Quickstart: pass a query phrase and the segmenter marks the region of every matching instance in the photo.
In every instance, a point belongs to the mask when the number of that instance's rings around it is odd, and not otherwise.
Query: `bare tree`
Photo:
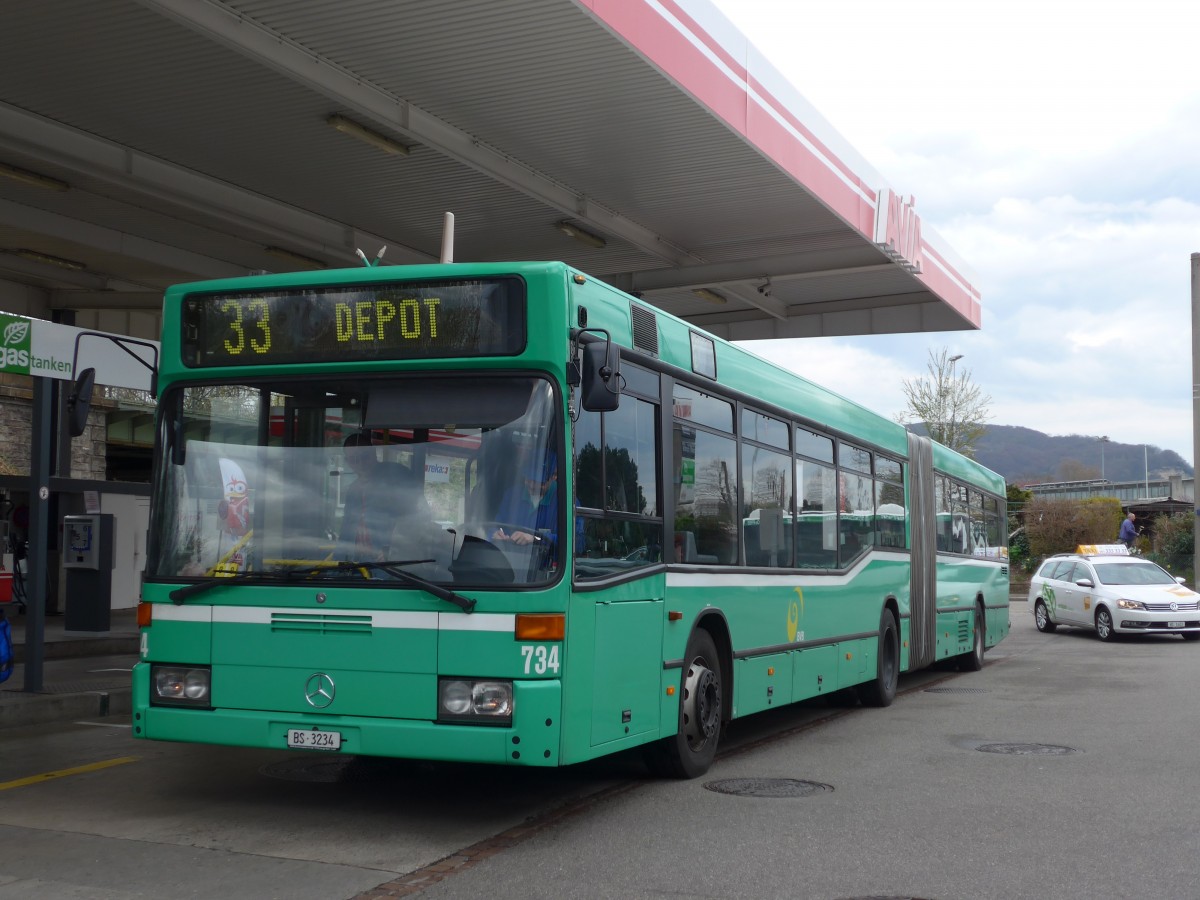
[[[1025,505],[1024,518],[1030,553],[1036,560],[1052,553],[1073,552],[1078,545],[1113,543],[1122,518],[1120,503],[1116,498],[1094,498],[1087,500],[1069,500],[1034,498]]]
[[[974,456],[974,445],[986,429],[991,396],[983,393],[980,387],[972,382],[970,372],[967,368],[958,369],[956,363],[962,356],[951,356],[946,348],[942,348],[939,352],[929,351],[928,378],[906,379],[903,383],[903,391],[908,402],[907,409],[897,418],[901,422],[923,422],[931,439],[970,457]]]

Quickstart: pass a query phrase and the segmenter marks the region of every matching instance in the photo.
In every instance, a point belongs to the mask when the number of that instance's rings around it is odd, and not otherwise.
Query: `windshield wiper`
[[[168,596],[177,605],[181,605],[190,597],[220,586],[234,582],[270,583],[280,581],[309,580],[321,569],[294,569],[281,567],[277,569],[253,572],[238,572],[228,573],[218,576],[210,576],[207,580],[182,587],[170,592]]]
[[[436,561],[432,559],[415,559],[411,560],[366,561],[342,561],[337,563],[334,569],[369,569],[381,571],[409,585],[423,590],[432,595],[455,605],[467,613],[472,613],[478,601],[467,598],[435,583],[406,571],[399,567]]]
[[[430,559],[366,561],[340,561],[333,565],[299,569],[284,569],[266,572],[230,573],[178,588],[167,595],[177,605],[182,605],[188,598],[221,586],[239,582],[269,583],[279,581],[308,580],[324,572],[360,569],[371,569],[384,572],[399,580],[459,607],[467,613],[472,613],[477,602],[402,569],[403,566],[434,562]]]
[[[226,584],[248,580],[255,581],[260,581],[270,577],[263,573],[231,573],[210,577],[206,580],[181,587],[170,592],[168,596],[177,605],[182,605],[188,598]]]

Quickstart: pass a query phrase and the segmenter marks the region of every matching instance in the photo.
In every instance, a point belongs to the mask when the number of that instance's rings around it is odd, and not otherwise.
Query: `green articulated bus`
[[[134,675],[133,730],[138,738],[351,754],[537,766],[567,765],[640,745],[657,772],[693,778],[711,765],[724,725],[740,716],[850,688],[870,706],[892,703],[900,673],[952,658],[972,670],[1009,629],[1004,483],[997,474],[888,420],[559,262],[358,267],[177,285],[165,294],[150,547],[139,614],[142,647]]]

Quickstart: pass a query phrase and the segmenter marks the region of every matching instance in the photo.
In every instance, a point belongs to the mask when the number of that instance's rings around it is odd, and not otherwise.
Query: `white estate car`
[[[1179,634],[1186,640],[1200,640],[1200,596],[1155,563],[1106,547],[1079,548],[1103,551],[1057,555],[1047,559],[1032,578],[1028,600],[1039,632],[1052,632],[1060,625],[1094,628],[1101,640],[1112,641],[1120,634],[1149,633]]]

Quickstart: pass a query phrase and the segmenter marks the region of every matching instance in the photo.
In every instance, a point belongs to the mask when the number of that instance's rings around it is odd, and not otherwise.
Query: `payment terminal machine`
[[[64,516],[63,565],[65,573],[65,611],[64,626],[66,630],[89,631],[110,631],[111,586],[113,563],[113,514],[92,514]]]

